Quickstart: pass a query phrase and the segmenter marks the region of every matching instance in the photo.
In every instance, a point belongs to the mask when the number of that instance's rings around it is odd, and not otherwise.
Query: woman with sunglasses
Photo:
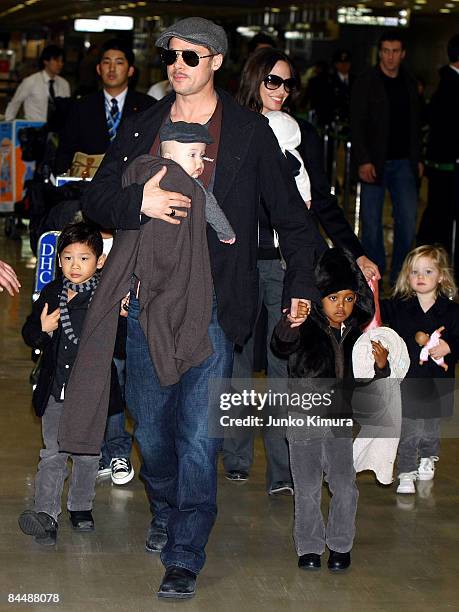
[[[310,180],[311,198],[311,212],[316,223],[320,225],[335,246],[347,248],[355,257],[366,278],[380,278],[377,266],[366,257],[358,239],[353,232],[335,198],[331,194],[324,168],[321,142],[313,126],[308,122],[297,119],[301,133],[301,143],[297,149]],[[292,106],[299,94],[300,80],[297,69],[289,57],[280,50],[262,47],[249,57],[243,69],[239,88],[236,98],[240,104],[265,115],[272,111],[290,112]],[[264,304],[268,312],[267,343],[268,378],[283,378],[287,376],[286,362],[276,357],[269,348],[273,330],[281,315],[283,281],[284,275],[277,243],[263,201],[259,207],[259,234],[258,267],[260,280],[259,313]],[[267,494],[293,494],[293,488],[289,465],[287,441],[274,431],[266,430],[264,438],[267,462]],[[253,434],[248,428],[245,435],[240,434],[236,439],[225,439],[223,456],[226,475],[229,480],[238,481],[247,480],[253,457]],[[253,368],[253,336],[244,346],[234,352],[233,379],[247,379],[251,377]],[[291,156],[286,156],[293,175],[298,171],[298,161]]]

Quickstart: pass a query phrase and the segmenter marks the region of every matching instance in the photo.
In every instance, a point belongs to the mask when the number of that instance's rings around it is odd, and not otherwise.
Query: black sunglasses
[[[211,57],[213,57],[218,54],[212,54],[200,56],[194,51],[190,50],[183,50],[161,49],[160,52],[160,56],[162,61],[165,65],[170,66],[174,64],[177,60],[180,53],[185,64],[191,67],[195,67],[199,65],[200,59]]]
[[[275,90],[284,85],[285,91],[289,93],[297,88],[297,80],[293,77],[287,79],[283,79],[279,76],[272,74],[268,74],[263,80],[265,87],[269,90]]]

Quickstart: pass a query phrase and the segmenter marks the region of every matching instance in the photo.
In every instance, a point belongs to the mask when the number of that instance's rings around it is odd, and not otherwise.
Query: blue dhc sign
[[[36,299],[44,287],[55,278],[56,266],[56,256],[57,240],[60,232],[52,231],[43,234],[39,239],[37,251],[37,265],[35,281],[34,295],[34,299]]]

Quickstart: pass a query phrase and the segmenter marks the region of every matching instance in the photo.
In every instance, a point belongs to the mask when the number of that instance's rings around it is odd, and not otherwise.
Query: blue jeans
[[[361,198],[362,245],[368,257],[378,265],[382,274],[385,270],[385,255],[382,216],[386,187],[391,195],[394,224],[394,230],[393,249],[390,280],[394,284],[400,271],[405,257],[413,246],[416,230],[416,219],[418,199],[416,180],[411,163],[407,158],[399,160],[390,160],[385,163],[383,176],[380,184],[374,184],[362,183]]]
[[[149,351],[147,341],[138,320],[139,303],[131,294],[128,319],[126,401],[135,422],[135,438],[139,446],[142,457],[140,476],[144,481],[155,523],[167,529],[168,541],[161,554],[161,559],[165,567],[176,566],[185,568],[197,574],[205,563],[205,547],[217,513],[216,497],[217,487],[217,454],[221,447],[221,440],[208,438],[209,380],[213,378],[230,378],[232,370],[233,345],[226,337],[217,320],[216,305],[214,301],[209,333],[214,350],[213,354],[199,366],[189,369],[175,385],[161,387]]]
[[[107,416],[107,422],[101,452],[101,458],[103,465],[108,467],[113,458],[125,458],[129,459],[132,448],[132,437],[125,429],[125,411]],[[125,360],[113,358],[116,366],[119,382],[124,400],[125,378]]]

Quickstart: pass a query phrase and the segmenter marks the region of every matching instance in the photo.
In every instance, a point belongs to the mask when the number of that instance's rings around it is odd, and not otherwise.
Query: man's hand
[[[291,323],[291,327],[297,327],[303,324],[310,312],[311,308],[311,301],[301,298],[292,298],[291,303],[290,310],[287,318]],[[282,311],[287,313],[287,308]]]
[[[8,264],[0,260],[0,292],[2,292],[5,288],[12,297],[15,293],[19,293],[21,285],[13,268]]]
[[[178,217],[187,217],[186,209],[183,211],[179,208],[190,208],[191,202],[187,196],[179,193],[162,190],[158,185],[167,172],[165,165],[162,169],[146,182],[144,186],[141,213],[149,217],[160,219],[172,224],[180,224]]]
[[[367,163],[359,166],[358,172],[360,180],[367,183],[374,183],[376,178],[376,173],[374,165],[371,163]]]
[[[372,347],[372,351],[374,359],[376,364],[379,369],[383,369],[386,367],[388,358],[389,351],[378,341],[371,341]]]
[[[54,331],[58,328],[58,324],[60,316],[60,309],[58,308],[54,311],[48,315],[48,303],[45,303],[45,305],[40,316],[42,331],[50,334],[50,333]]]
[[[371,280],[373,278],[376,280],[380,280],[381,276],[377,265],[370,260],[365,256],[363,255],[356,259],[357,264],[364,275],[367,281]]]

